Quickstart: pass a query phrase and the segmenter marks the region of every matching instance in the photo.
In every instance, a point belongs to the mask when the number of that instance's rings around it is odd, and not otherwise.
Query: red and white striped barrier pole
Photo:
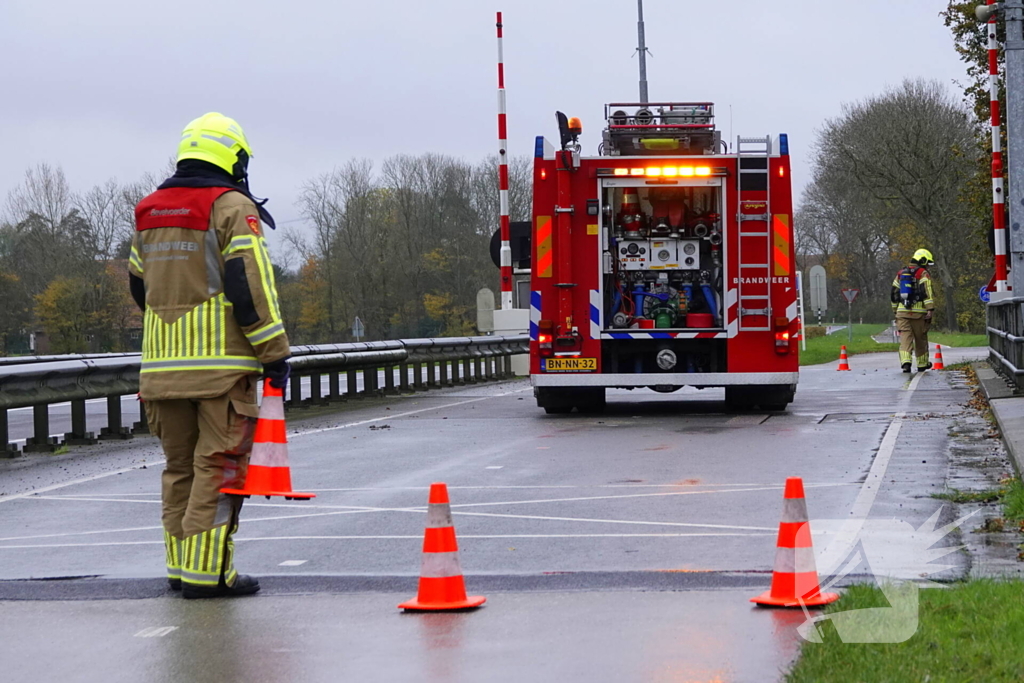
[[[1001,141],[1001,121],[999,95],[999,68],[998,57],[999,47],[996,30],[997,21],[994,15],[987,24],[988,38],[989,79],[992,143],[993,224],[995,252],[995,286],[997,292],[1008,292],[1007,275],[1007,266],[1003,167]],[[995,4],[996,0],[987,0],[988,5]]]
[[[500,238],[501,310],[512,310],[512,256],[510,244],[509,194],[509,183],[507,141],[506,100],[504,78],[502,13],[497,11],[498,71],[498,104],[499,170],[500,220]]]

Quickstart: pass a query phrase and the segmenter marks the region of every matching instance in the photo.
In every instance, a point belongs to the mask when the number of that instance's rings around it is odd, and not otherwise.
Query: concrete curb
[[[1024,396],[1016,396],[1005,380],[984,362],[972,364],[984,393],[990,405],[1011,460],[1019,479],[1024,471]]]

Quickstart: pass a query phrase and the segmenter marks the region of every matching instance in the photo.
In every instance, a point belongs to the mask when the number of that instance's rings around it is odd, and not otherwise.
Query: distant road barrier
[[[511,356],[528,352],[528,335],[508,336],[415,339],[292,347],[292,372],[286,405],[293,408],[388,394],[395,394],[512,377]],[[137,393],[141,357],[137,354],[100,354],[90,357],[48,357],[60,360],[37,360],[0,366],[0,457],[16,457],[20,450],[9,440],[8,409],[33,407],[33,436],[27,440],[25,451],[51,452],[61,445],[89,445],[103,439],[128,439],[135,433],[148,433],[143,404],[140,408],[141,418],[132,428],[122,424],[121,397]],[[49,406],[70,401],[72,428],[62,439],[50,436]],[[86,400],[107,399],[107,424],[98,435],[86,430]],[[327,391],[322,385],[322,377],[327,376]],[[303,378],[311,378],[304,392]]]
[[[990,358],[992,367],[1013,382],[1018,390],[1024,389],[1024,309],[1024,297],[1012,297],[989,303],[987,307],[987,327],[990,350]]]

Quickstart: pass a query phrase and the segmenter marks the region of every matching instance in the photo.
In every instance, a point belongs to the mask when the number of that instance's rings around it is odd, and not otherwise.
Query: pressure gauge
[[[693,255],[696,250],[696,246],[692,243],[686,243],[683,247],[684,253],[688,255]]]
[[[668,261],[670,257],[670,251],[662,249],[658,253],[658,259],[661,261]]]
[[[630,243],[628,246],[628,255],[634,256],[640,251],[639,246],[635,243]]]

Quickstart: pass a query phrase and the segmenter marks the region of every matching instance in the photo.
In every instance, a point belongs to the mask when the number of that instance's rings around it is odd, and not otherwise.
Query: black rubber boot
[[[170,590],[174,591],[178,591],[182,590],[182,583],[181,579],[175,579],[169,578],[168,582]]]
[[[903,363],[902,366],[902,371],[905,373],[910,373],[912,368],[912,364],[908,362],[909,363]]]
[[[182,590],[182,596],[186,599],[197,599],[227,597],[235,597],[254,594],[260,590],[260,586],[258,580],[251,576],[239,574],[232,586],[220,585],[215,587],[211,586],[205,586],[183,583]]]
[[[930,361],[926,366],[917,368],[918,372],[924,372],[931,369],[933,365]]]

